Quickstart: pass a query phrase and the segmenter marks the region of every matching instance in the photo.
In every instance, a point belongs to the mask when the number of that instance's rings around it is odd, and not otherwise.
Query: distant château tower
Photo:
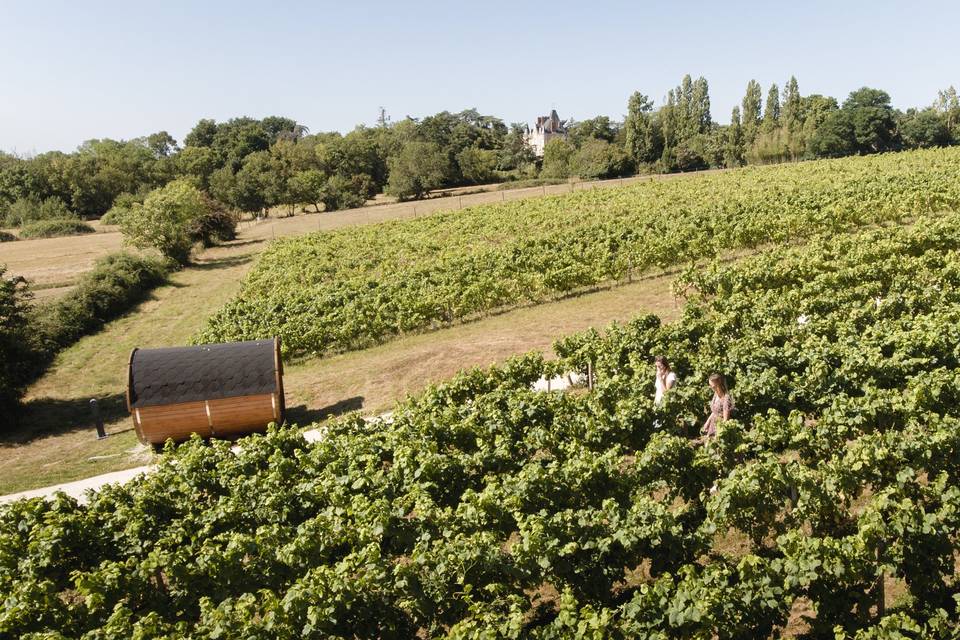
[[[538,157],[542,157],[547,142],[554,137],[566,138],[567,134],[566,121],[560,120],[556,110],[551,110],[550,116],[539,116],[532,130],[527,126],[523,140],[532,149]]]

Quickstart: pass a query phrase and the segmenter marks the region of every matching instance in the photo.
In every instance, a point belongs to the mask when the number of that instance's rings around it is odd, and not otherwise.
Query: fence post
[[[89,402],[91,411],[97,432],[97,439],[101,440],[107,437],[104,428],[102,417],[99,408],[98,401],[92,398]]]
[[[459,203],[459,209],[461,209],[461,211],[463,207],[462,202],[462,196],[460,196],[458,197]]]
[[[504,202],[505,202],[505,191],[501,191],[501,201]]]
[[[542,185],[542,191],[544,196],[546,195],[546,184]]]

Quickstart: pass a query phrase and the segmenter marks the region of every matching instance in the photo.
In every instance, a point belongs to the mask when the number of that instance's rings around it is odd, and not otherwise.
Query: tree
[[[284,196],[285,185],[269,151],[257,151],[246,156],[240,169],[235,175],[235,185],[230,203],[242,211],[251,212],[259,212],[284,201]]]
[[[896,124],[894,112],[890,104],[889,94],[881,90],[864,87],[851,93],[841,109],[848,113],[852,124],[856,149],[860,153],[874,153],[892,150],[897,147]]]
[[[0,265],[0,424],[15,425],[18,403],[39,363],[39,354],[32,346],[31,332],[28,323],[31,295],[22,277],[6,278],[6,265]]]
[[[456,160],[460,173],[465,181],[475,184],[482,184],[494,180],[496,176],[495,171],[497,159],[497,152],[492,150],[486,150],[475,147],[470,147],[463,150],[457,155]]]
[[[727,167],[738,167],[743,165],[744,157],[744,149],[743,130],[741,122],[740,107],[733,107],[730,126],[726,129],[726,142],[724,150],[724,165]]]
[[[206,212],[206,206],[201,192],[187,181],[177,180],[151,192],[147,196],[142,204],[135,204],[121,220],[121,229],[128,243],[141,248],[154,248],[163,255],[179,264],[187,264],[194,240],[191,233],[195,224]]]
[[[545,178],[560,179],[569,177],[573,171],[572,163],[572,159],[576,150],[571,144],[562,138],[556,137],[549,140],[546,144],[544,148],[543,162],[541,172],[541,176]]]
[[[762,130],[767,133],[772,132],[780,126],[780,102],[778,86],[774,82],[771,86],[768,92],[763,115]]]
[[[647,163],[654,162],[661,152],[657,143],[652,115],[653,103],[649,97],[639,92],[634,92],[628,101],[628,112],[624,122],[626,152],[637,166]]]
[[[951,134],[944,118],[933,107],[919,112],[914,109],[909,109],[901,118],[898,124],[898,128],[904,144],[908,148],[925,148],[946,146],[952,143]]]
[[[944,116],[947,128],[956,143],[960,143],[960,99],[955,88],[952,85],[945,90],[938,92],[938,98],[934,106],[936,110]]]
[[[361,207],[365,203],[370,187],[370,177],[363,175],[357,175],[349,178],[338,175],[333,175],[328,180],[324,187],[322,199],[326,211],[331,211]]]
[[[402,201],[410,198],[419,199],[428,192],[441,186],[449,171],[449,162],[446,154],[437,143],[413,141],[404,145],[399,154],[388,160],[389,176],[386,192]]]
[[[313,204],[318,213],[320,210],[319,205],[323,202],[327,180],[326,175],[321,171],[314,169],[302,171],[292,177],[289,184],[289,189],[292,197],[299,203],[306,203]]]
[[[504,139],[503,146],[498,155],[498,170],[521,170],[527,167],[533,167],[536,161],[536,156],[525,140],[525,125],[521,123],[512,123]]]
[[[581,121],[568,128],[568,141],[578,148],[587,140],[594,139],[613,142],[617,134],[617,126],[606,116],[598,116],[593,118]]]
[[[803,123],[802,98],[799,92],[798,82],[792,75],[784,87],[783,98],[782,117],[783,125],[791,135],[798,134],[802,127]]]
[[[761,108],[762,90],[760,84],[754,80],[750,80],[747,86],[746,93],[742,102],[742,110],[741,114],[744,139],[746,145],[751,145],[758,132],[761,119]]]
[[[184,139],[184,143],[186,147],[212,147],[218,130],[215,120],[211,119],[201,119],[187,135]]]
[[[582,179],[598,179],[609,178],[623,175],[629,165],[629,159],[621,147],[605,140],[595,139],[587,139],[572,158],[571,163],[572,172]]]
[[[856,139],[850,110],[841,109],[830,112],[820,124],[811,138],[809,144],[809,149],[816,157],[838,157],[856,153]]]
[[[178,151],[177,142],[167,131],[161,131],[150,135],[144,141],[148,149],[158,158],[165,158],[173,155]]]

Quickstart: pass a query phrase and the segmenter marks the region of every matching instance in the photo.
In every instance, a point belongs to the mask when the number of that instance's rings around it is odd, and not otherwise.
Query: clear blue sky
[[[709,79],[714,120],[725,123],[751,77],[766,87],[796,74],[802,94],[821,93],[842,98],[861,85],[887,89],[897,107],[929,105],[939,89],[960,84],[960,2],[829,1],[799,2],[501,2],[395,2],[175,1],[151,2],[0,0],[0,149],[25,153],[72,149],[89,138],[130,138],[166,129],[180,141],[199,118],[287,115],[317,131],[351,129],[358,123],[372,123],[381,104],[394,119],[473,107],[508,121],[529,121],[555,106],[562,117],[623,116],[629,94],[638,89],[660,102],[685,73]]]

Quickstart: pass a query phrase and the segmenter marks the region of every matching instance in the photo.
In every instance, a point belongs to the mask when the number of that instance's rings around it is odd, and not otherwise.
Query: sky
[[[200,118],[290,116],[313,131],[348,131],[360,124],[374,124],[381,105],[393,120],[472,108],[510,122],[529,122],[555,108],[562,118],[586,119],[600,114],[622,120],[630,93],[641,90],[659,104],[686,73],[709,80],[713,120],[726,124],[749,79],[781,86],[795,74],[802,94],[818,93],[843,98],[857,87],[870,86],[887,90],[895,107],[928,106],[946,86],[960,86],[960,2],[829,1],[625,2],[504,2],[368,2],[361,0],[334,2],[171,0],[163,2],[0,0],[0,150],[27,155],[53,150],[70,151],[91,138],[130,139],[165,129],[180,141]]]

